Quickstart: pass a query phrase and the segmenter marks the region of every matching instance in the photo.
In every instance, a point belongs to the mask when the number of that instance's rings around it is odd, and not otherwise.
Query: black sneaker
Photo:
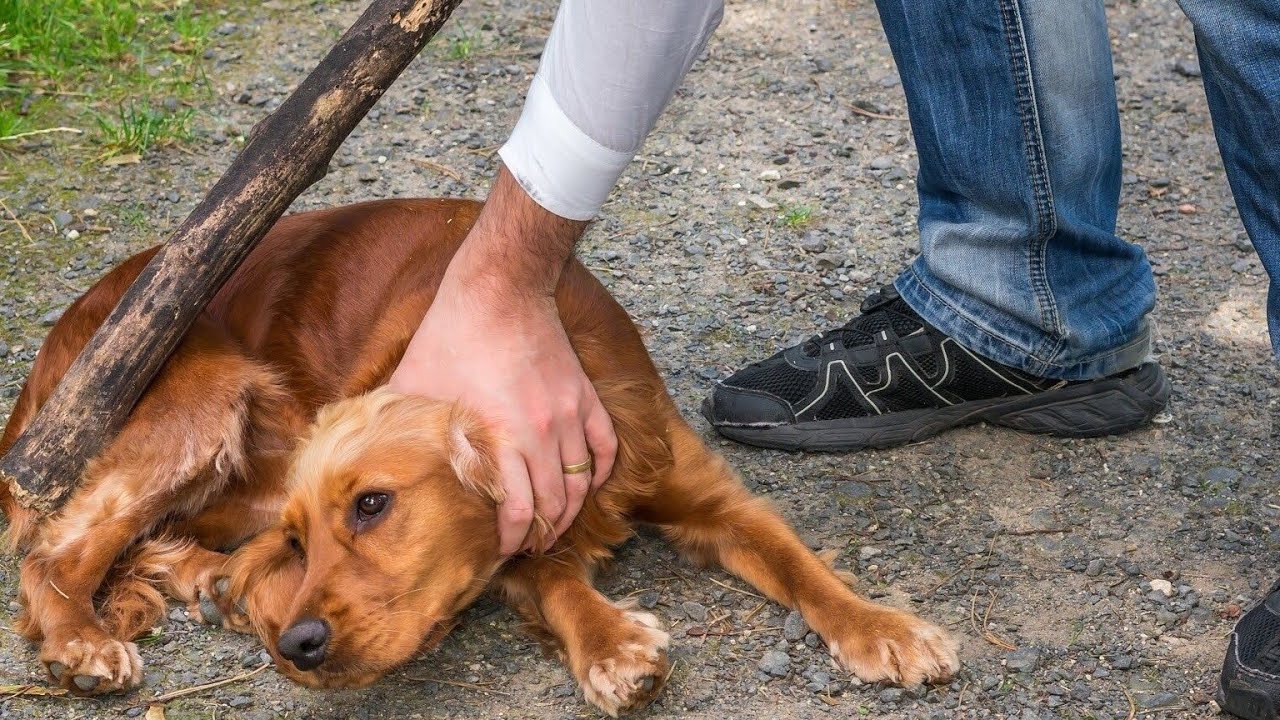
[[[1165,407],[1170,389],[1161,368],[1154,362],[1103,379],[1074,382],[1038,378],[980,357],[924,322],[890,286],[870,295],[861,307],[862,314],[840,329],[822,334],[752,365],[719,382],[701,408],[704,415],[721,435],[752,445],[791,450],[839,451],[890,447],[918,441],[950,428],[983,421],[1027,431],[1069,437],[1086,437],[1119,434],[1144,426]]]
[[[1217,700],[1223,711],[1250,720],[1277,720],[1280,703],[1280,581],[1270,589],[1264,600],[1242,617],[1232,631],[1221,676]]]

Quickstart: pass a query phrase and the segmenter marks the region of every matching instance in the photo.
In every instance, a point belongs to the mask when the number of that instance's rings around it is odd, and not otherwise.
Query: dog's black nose
[[[323,663],[330,632],[328,623],[320,619],[308,617],[300,620],[281,634],[278,643],[279,653],[289,659],[299,670],[306,671],[312,670]]]

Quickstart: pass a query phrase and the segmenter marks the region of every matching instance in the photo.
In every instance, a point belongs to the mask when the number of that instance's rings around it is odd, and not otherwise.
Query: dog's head
[[[249,614],[283,674],[311,687],[365,686],[445,637],[454,617],[475,599],[500,565],[495,507],[502,499],[488,434],[473,418],[451,405],[380,390],[325,407],[297,452],[290,470],[290,492],[278,526],[260,535],[238,553],[234,583],[247,600]]]

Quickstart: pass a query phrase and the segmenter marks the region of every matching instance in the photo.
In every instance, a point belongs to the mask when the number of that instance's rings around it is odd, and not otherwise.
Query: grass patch
[[[779,219],[783,225],[790,228],[798,228],[806,226],[812,221],[813,211],[809,206],[796,204],[797,205],[784,205],[782,214]]]
[[[117,117],[98,116],[98,124],[106,150],[104,157],[125,153],[143,154],[153,147],[167,145],[190,138],[189,126],[193,113],[190,109],[170,112],[134,103],[120,106]]]
[[[108,147],[111,152],[137,152],[186,138],[190,112],[162,113],[149,109],[161,98],[186,99],[208,85],[204,75],[202,53],[220,17],[213,11],[218,0],[0,0],[0,136],[57,125],[72,125],[90,132],[90,138]]]

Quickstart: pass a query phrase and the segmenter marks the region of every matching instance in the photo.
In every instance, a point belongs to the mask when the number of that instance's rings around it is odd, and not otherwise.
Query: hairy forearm
[[[492,301],[496,304],[553,296],[560,274],[588,223],[563,218],[545,209],[531,199],[504,167],[500,170],[480,215],[449,269],[450,280],[465,284],[472,289],[494,293]]]

